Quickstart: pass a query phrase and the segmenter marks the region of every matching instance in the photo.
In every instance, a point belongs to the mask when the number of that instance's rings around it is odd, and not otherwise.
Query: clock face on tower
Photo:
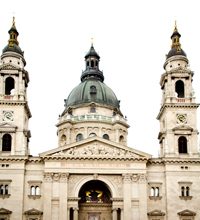
[[[3,121],[13,121],[14,119],[14,111],[3,111]]]
[[[185,114],[177,114],[177,119],[178,123],[187,123],[187,115]]]

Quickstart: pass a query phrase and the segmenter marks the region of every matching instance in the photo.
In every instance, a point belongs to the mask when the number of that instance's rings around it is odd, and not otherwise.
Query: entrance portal
[[[92,180],[84,184],[80,190],[79,195],[80,199],[79,204],[79,220],[108,220],[112,219],[112,207],[111,194],[106,184],[101,181],[96,180]]]

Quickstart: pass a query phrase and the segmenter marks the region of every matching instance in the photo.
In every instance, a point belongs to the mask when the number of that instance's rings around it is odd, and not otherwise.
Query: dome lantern
[[[95,50],[93,44],[91,44],[90,50],[88,52],[85,56],[85,62],[86,68],[83,72],[81,76],[81,81],[84,81],[88,79],[89,78],[94,78],[101,81],[102,82],[104,81],[104,77],[102,71],[99,70],[99,65],[100,57],[96,51]]]

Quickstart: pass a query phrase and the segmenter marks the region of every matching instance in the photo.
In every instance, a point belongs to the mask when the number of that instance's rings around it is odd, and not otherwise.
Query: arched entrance
[[[79,206],[79,216],[78,220],[111,220],[112,218],[112,206],[111,193],[106,184],[101,181],[97,180],[91,180],[83,185],[80,190],[79,193],[79,199],[80,197]]]

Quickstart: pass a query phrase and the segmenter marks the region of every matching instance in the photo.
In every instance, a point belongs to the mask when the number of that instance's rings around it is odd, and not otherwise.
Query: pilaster
[[[51,220],[51,216],[52,210],[51,211],[52,203],[51,205],[52,191],[52,173],[45,173],[44,176],[44,208],[43,210],[44,214],[43,212],[44,216],[43,214],[44,219],[48,219]]]

